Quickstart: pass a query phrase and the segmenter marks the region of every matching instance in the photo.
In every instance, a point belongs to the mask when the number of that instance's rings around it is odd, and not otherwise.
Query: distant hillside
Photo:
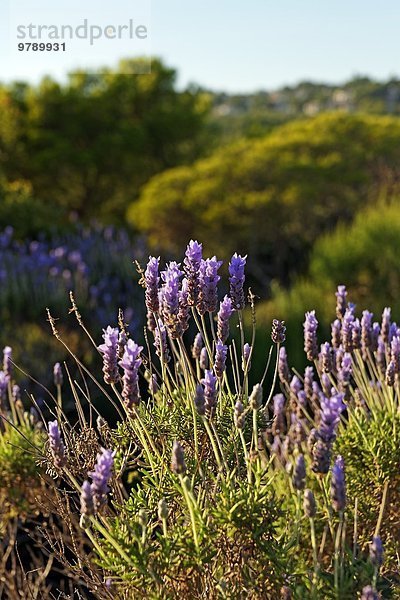
[[[322,112],[338,110],[350,113],[359,112],[374,114],[383,114],[400,115],[400,79],[391,79],[385,82],[374,81],[367,77],[357,77],[341,85],[335,85],[305,81],[293,86],[286,86],[274,91],[260,91],[250,94],[233,94],[209,92],[212,99],[212,108],[210,124],[223,140],[229,140],[241,135],[248,137],[259,137],[281,123],[303,116],[314,116]]]

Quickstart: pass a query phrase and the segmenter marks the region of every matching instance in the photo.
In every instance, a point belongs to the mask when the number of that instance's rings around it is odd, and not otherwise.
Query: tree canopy
[[[95,216],[106,221],[123,220],[127,204],[136,197],[140,186],[152,175],[164,169],[193,160],[198,156],[198,137],[208,106],[206,96],[195,89],[179,91],[175,87],[176,71],[165,66],[158,60],[153,61],[151,74],[138,75],[138,60],[122,61],[117,69],[102,71],[97,74],[74,73],[65,84],[46,78],[36,88],[19,82],[0,88],[0,174],[9,182],[28,181],[34,196],[49,205],[59,206],[76,211],[82,218]]]
[[[391,117],[330,113],[306,120],[296,121],[278,127],[265,137],[255,140],[243,140],[219,149],[206,159],[202,159],[189,166],[180,166],[155,176],[144,186],[139,200],[131,205],[128,214],[129,221],[146,233],[155,250],[177,252],[191,236],[203,240],[209,253],[217,253],[225,259],[235,250],[252,256],[251,275],[259,282],[267,283],[274,278],[286,282],[307,263],[307,255],[316,239],[324,232],[333,229],[339,220],[350,221],[358,209],[373,199],[382,185],[395,186],[400,159],[400,118]]]

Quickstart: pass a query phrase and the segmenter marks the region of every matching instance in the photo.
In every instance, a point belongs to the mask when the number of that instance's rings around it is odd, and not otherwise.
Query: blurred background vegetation
[[[270,321],[274,316],[287,320],[290,360],[301,367],[302,353],[298,341],[305,310],[316,308],[323,328],[332,314],[335,286],[345,282],[360,311],[367,306],[379,314],[385,305],[392,305],[394,317],[400,318],[398,303],[400,239],[400,80],[377,82],[361,76],[339,86],[306,82],[274,91],[237,95],[219,93],[193,86],[180,90],[176,84],[177,71],[159,60],[153,60],[151,75],[125,76],[129,69],[137,70],[137,60],[130,59],[100,74],[74,73],[63,84],[46,77],[37,87],[20,82],[0,86],[0,232],[0,313],[2,320],[0,342],[15,347],[17,360],[27,360],[26,368],[43,377],[43,352],[52,360],[57,355],[46,318],[45,307],[51,306],[73,348],[82,354],[88,351],[76,340],[76,323],[68,313],[68,290],[73,289],[85,318],[98,342],[103,327],[116,320],[118,307],[125,308],[132,330],[140,333],[144,319],[133,259],[144,262],[149,252],[180,259],[189,238],[202,240],[206,254],[216,253],[226,261],[234,251],[249,255],[247,282],[260,299],[258,319],[267,344]]]

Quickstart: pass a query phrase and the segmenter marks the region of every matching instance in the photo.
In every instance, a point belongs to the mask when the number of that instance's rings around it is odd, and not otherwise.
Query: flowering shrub
[[[118,328],[111,326],[103,330],[103,343],[95,342],[103,368],[103,381],[96,381],[76,356],[84,381],[70,382],[77,409],[74,421],[68,422],[62,410],[67,390],[58,365],[53,372],[57,394],[49,396],[50,421],[41,415],[47,433],[44,448],[34,442],[38,468],[49,492],[42,505],[50,516],[51,526],[41,530],[41,548],[53,554],[83,597],[108,598],[335,598],[339,599],[392,597],[400,591],[398,574],[400,430],[399,394],[400,332],[386,308],[380,324],[365,310],[360,321],[343,285],[339,287],[331,340],[320,345],[317,314],[308,311],[304,324],[304,349],[310,363],[303,375],[290,370],[285,349],[285,326],[281,320],[272,322],[271,347],[261,381],[251,382],[251,365],[256,337],[254,297],[248,293],[254,332],[246,341],[243,320],[246,257],[233,256],[229,266],[229,295],[219,300],[218,291],[220,262],[215,257],[203,259],[201,244],[191,241],[181,264],[172,261],[160,272],[160,260],[152,256],[142,274],[147,314],[146,342],[140,347],[128,334],[121,319]],[[13,410],[11,350],[7,348],[0,383],[4,408]],[[119,423],[112,428],[90,401],[93,383],[116,411]],[[55,319],[49,314],[54,335],[62,342]],[[238,325],[239,340],[230,336]]]

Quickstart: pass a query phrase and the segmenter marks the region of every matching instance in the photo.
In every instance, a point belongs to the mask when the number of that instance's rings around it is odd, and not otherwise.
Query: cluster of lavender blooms
[[[273,425],[269,433],[272,450],[285,465],[294,451],[302,453],[303,443],[307,442],[307,447],[310,454],[312,471],[325,475],[330,470],[332,450],[341,416],[346,410],[347,404],[353,395],[362,401],[362,394],[357,392],[356,385],[353,378],[353,365],[359,352],[361,360],[372,360],[388,386],[394,386],[400,377],[400,328],[391,319],[391,312],[389,308],[384,309],[380,323],[373,320],[373,314],[367,310],[363,311],[361,319],[356,316],[355,305],[347,301],[347,292],[345,286],[340,285],[336,293],[336,317],[331,326],[331,340],[320,344],[318,338],[318,321],[314,311],[306,313],[304,325],[304,349],[308,359],[315,366],[307,366],[303,378],[291,374],[285,348],[280,348],[278,372],[283,393],[276,394],[273,401],[274,413]],[[339,474],[338,466],[334,473]]]
[[[152,334],[155,351],[163,366],[167,365],[172,355],[175,340],[179,341],[189,328],[191,319],[204,319],[207,312],[216,324],[216,336],[212,353],[206,346],[200,332],[196,335],[192,347],[192,354],[203,374],[199,378],[195,402],[199,412],[207,411],[211,414],[216,405],[218,388],[224,377],[228,352],[227,342],[230,331],[230,319],[235,311],[241,311],[245,306],[245,294],[244,287],[246,258],[235,253],[229,264],[229,293],[219,302],[218,287],[220,279],[219,270],[222,264],[215,256],[211,258],[203,258],[202,245],[196,241],[191,240],[187,247],[182,265],[174,261],[167,264],[165,270],[160,271],[160,258],[150,257],[144,272],[145,292],[145,301],[147,313],[147,327]],[[115,384],[122,380],[123,385],[122,396],[127,410],[140,403],[139,372],[143,361],[141,353],[143,349],[130,340],[121,345],[121,333],[118,328],[109,327],[104,330],[104,343],[98,347],[103,356],[103,372],[106,383]],[[277,344],[284,339],[285,328],[281,322],[277,321],[273,330],[273,337]],[[251,352],[250,344],[244,344],[242,360],[244,366],[248,371]],[[153,387],[157,387],[158,383],[154,373],[147,376]],[[122,379],[119,370],[119,366],[123,369]],[[122,345],[123,357],[119,361]]]
[[[45,307],[51,305],[53,310],[65,312],[68,305],[68,291],[73,291],[86,323],[96,327],[104,327],[111,321],[119,308],[123,308],[127,320],[133,329],[141,322],[143,316],[132,308],[138,294],[133,275],[132,257],[136,256],[140,259],[143,255],[143,248],[139,245],[133,246],[126,232],[112,227],[102,227],[94,225],[89,228],[78,227],[70,234],[54,236],[49,242],[46,238],[23,242],[15,239],[11,227],[0,233],[0,311],[12,309],[12,314],[26,320],[42,315]]]

